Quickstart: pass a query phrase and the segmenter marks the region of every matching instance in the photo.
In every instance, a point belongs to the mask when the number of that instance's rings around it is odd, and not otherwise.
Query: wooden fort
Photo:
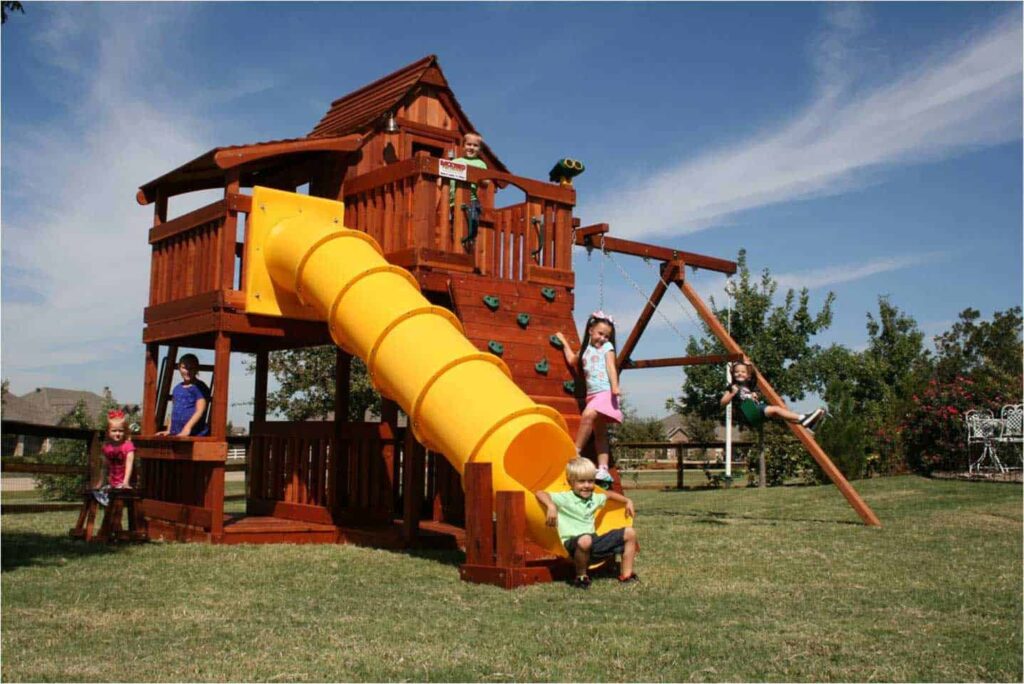
[[[499,543],[496,555],[520,566],[530,551],[519,536],[502,544],[490,538],[491,500],[487,478],[476,472],[469,509],[487,520],[466,520],[467,505],[458,473],[440,455],[429,452],[400,423],[398,406],[385,400],[380,422],[347,421],[351,357],[337,350],[335,420],[290,422],[267,420],[268,357],[271,351],[333,344],[324,323],[251,314],[245,308],[247,216],[252,209],[250,190],[255,184],[344,201],[346,227],[367,232],[379,242],[388,260],[411,271],[428,299],[455,312],[475,346],[501,355],[524,392],[564,414],[572,432],[578,425],[580,390],[550,337],[559,330],[577,345],[571,253],[574,245],[593,246],[600,237],[604,248],[661,261],[663,278],[619,353],[621,368],[712,362],[723,358],[634,361],[629,357],[666,287],[673,283],[692,295],[682,275],[686,265],[732,274],[736,267],[729,261],[611,238],[606,225],[580,227],[573,214],[576,195],[572,184],[515,176],[486,143],[481,154],[489,169],[469,169],[469,180],[477,182],[483,209],[479,238],[465,248],[466,220],[462,211],[449,212],[448,181],[440,178],[439,163],[461,153],[461,137],[474,129],[451,90],[435,56],[428,56],[337,100],[305,137],[213,149],[139,188],[137,201],[154,206],[150,294],[144,317],[145,377],[142,434],[136,443],[141,461],[143,508],[151,537],[224,543],[280,542],[307,543],[360,542],[394,546],[462,542],[468,526],[467,556],[486,565],[495,559],[481,544]],[[230,357],[234,353],[255,355],[255,395],[248,453],[245,515],[225,515],[224,494]],[[212,385],[209,438],[155,437],[165,422],[177,358],[184,349],[213,350],[214,363],[202,377]],[[201,208],[172,218],[168,209],[171,198],[215,188],[224,196]],[[498,518],[515,529],[515,503],[498,498]],[[467,186],[458,184],[455,207],[469,201]]]

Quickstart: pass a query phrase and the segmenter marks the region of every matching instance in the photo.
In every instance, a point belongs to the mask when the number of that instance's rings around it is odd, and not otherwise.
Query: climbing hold
[[[553,334],[554,335],[549,336],[549,341],[551,345],[558,349],[562,349],[564,345],[557,335]]]
[[[556,290],[551,287],[542,287],[541,292],[542,296],[548,301],[551,302],[555,300],[556,294]]]
[[[530,319],[530,315],[527,313],[519,313],[516,318],[517,322],[520,327],[525,328],[528,326]]]
[[[482,298],[485,305],[492,311],[496,311],[500,305],[500,301],[498,297],[493,295],[486,295]]]
[[[575,394],[575,384],[573,380],[567,380],[563,382],[563,388],[567,393],[571,394]]]
[[[491,339],[488,343],[488,347],[489,351],[499,357],[503,355],[504,346],[500,343]]]
[[[543,359],[535,364],[535,368],[536,372],[546,375],[549,370],[549,364],[547,359],[543,357]]]

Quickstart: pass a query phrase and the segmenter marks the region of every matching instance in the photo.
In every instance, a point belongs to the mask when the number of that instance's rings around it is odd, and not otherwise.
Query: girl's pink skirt
[[[619,407],[619,403],[618,398],[609,390],[586,396],[586,404],[587,408],[593,408],[606,417],[618,423],[622,423],[623,419],[623,415]]]

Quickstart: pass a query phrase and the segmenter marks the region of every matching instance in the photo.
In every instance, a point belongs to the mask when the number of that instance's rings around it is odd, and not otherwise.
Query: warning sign
[[[444,159],[439,159],[439,175],[442,177],[463,181],[467,180],[467,172],[468,164]]]

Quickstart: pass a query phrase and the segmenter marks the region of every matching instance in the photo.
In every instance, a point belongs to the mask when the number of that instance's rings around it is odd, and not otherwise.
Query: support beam
[[[803,445],[829,478],[836,486],[865,523],[872,526],[881,526],[880,521],[870,508],[857,493],[813,438],[812,433],[798,424],[787,422],[787,426]],[[679,282],[679,287],[704,321],[731,354],[743,354],[742,350],[691,286],[685,282]],[[772,405],[786,408],[785,404],[764,376],[758,372],[758,387]]]
[[[694,253],[638,242],[605,236],[607,224],[598,224],[577,230],[575,244],[585,247],[601,247],[601,237],[603,237],[603,249],[608,251],[646,258],[651,258],[666,262],[681,260],[689,266],[732,275],[737,271],[737,264],[731,261]]]
[[[227,425],[231,339],[229,335],[222,332],[218,332],[215,339],[213,381],[214,393],[210,415],[210,435],[224,440],[227,434],[226,429]]]
[[[621,369],[630,369],[671,367],[701,365],[718,364],[743,360],[743,354],[725,354],[719,355],[673,357],[658,359],[627,361]]]
[[[269,367],[269,352],[266,350],[260,350],[256,354],[254,400],[253,421],[257,423],[266,422]]]
[[[661,266],[661,277],[653,292],[646,303],[626,341],[622,346],[616,361],[617,370],[620,370],[629,363],[631,355],[668,287],[668,283],[679,277],[682,272],[682,266],[677,262],[671,262]]]

